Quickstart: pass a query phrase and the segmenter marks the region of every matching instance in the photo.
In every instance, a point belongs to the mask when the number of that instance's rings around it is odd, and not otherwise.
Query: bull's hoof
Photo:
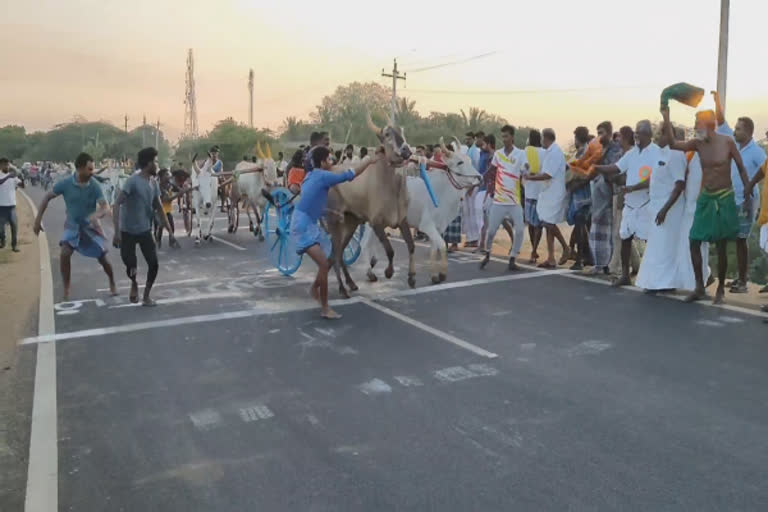
[[[263,234],[262,232],[261,234],[261,230],[259,233],[258,240],[262,242],[266,239],[265,238]]]
[[[228,226],[227,231],[229,233],[233,233],[234,231],[234,226]]]
[[[378,276],[377,278],[376,274],[369,270],[366,274],[369,282],[377,282],[378,280]]]
[[[385,269],[385,276],[387,279],[391,279],[394,273],[394,270],[392,266],[390,266]]]
[[[352,292],[357,292],[359,289],[359,287],[353,282],[348,282],[347,285]]]
[[[199,247],[201,243],[199,238],[196,238],[194,243],[195,247]]]
[[[447,276],[446,274],[441,272],[441,273],[438,274],[440,283],[441,282],[443,282],[447,280]]]
[[[410,288],[415,288],[416,282],[415,278],[415,274],[409,274],[408,277],[408,284]]]
[[[440,277],[436,275],[433,275],[431,278],[432,284],[438,284],[442,281],[440,281]]]
[[[350,296],[345,288],[341,287],[340,286],[339,292],[340,296],[344,299],[350,299]]]

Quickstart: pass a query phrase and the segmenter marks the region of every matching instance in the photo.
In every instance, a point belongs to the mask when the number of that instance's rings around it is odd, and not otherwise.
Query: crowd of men
[[[688,302],[705,298],[705,286],[714,282],[708,266],[709,242],[717,245],[717,288],[713,302],[722,303],[727,287],[731,293],[747,293],[748,238],[761,210],[760,225],[767,224],[768,210],[760,207],[761,195],[756,185],[766,174],[766,153],[754,140],[754,123],[749,117],[740,117],[733,130],[725,120],[719,99],[715,93],[716,110],[697,113],[695,137],[685,142],[684,131],[671,125],[668,108],[661,111],[665,119],[659,132],[654,134],[650,120],[639,121],[634,130],[627,125],[614,133],[611,121],[600,122],[593,136],[585,126],[574,129],[575,156],[567,160],[552,129],[530,131],[525,149],[514,147],[515,128],[507,125],[501,129],[502,147],[497,149],[495,135],[468,132],[461,150],[469,155],[474,167],[483,175],[483,184],[466,192],[461,211],[444,235],[451,251],[457,247],[463,233],[465,247],[486,253],[480,267],[486,266],[498,227],[504,226],[510,237],[509,269],[518,269],[516,260],[521,250],[526,225],[532,250],[528,262],[543,268],[555,268],[572,260],[571,270],[583,270],[587,265],[591,274],[614,274],[613,286],[632,285],[631,275],[637,273],[636,284],[650,293],[689,289]],[[727,244],[735,241],[739,276],[726,286]],[[440,153],[432,147],[418,147],[427,157],[440,160]],[[546,257],[539,263],[539,244],[545,233]],[[568,241],[559,228],[564,222],[573,227]],[[636,239],[647,243],[641,260],[635,243]],[[761,246],[766,246],[768,229],[763,228]],[[555,259],[556,242],[561,246],[560,259]]]
[[[634,129],[626,125],[615,132],[610,120],[598,124],[595,135],[580,125],[573,132],[574,155],[567,158],[553,129],[530,130],[525,149],[514,146],[516,129],[509,125],[501,127],[499,145],[494,134],[467,132],[463,145],[453,148],[468,155],[483,182],[467,191],[457,215],[444,234],[448,251],[455,251],[464,238],[464,246],[484,255],[480,268],[487,266],[498,229],[502,226],[510,237],[509,270],[515,270],[526,232],[532,249],[527,262],[549,270],[573,261],[570,269],[596,275],[613,274],[613,286],[632,285],[631,275],[637,275],[635,283],[650,293],[689,289],[688,301],[704,299],[706,287],[715,280],[708,267],[709,243],[716,244],[718,285],[713,302],[723,302],[726,288],[732,293],[747,293],[748,238],[760,212],[761,247],[768,248],[768,207],[768,193],[760,194],[757,185],[768,171],[765,151],[754,141],[754,123],[749,117],[740,117],[733,130],[725,120],[719,99],[715,93],[716,110],[697,113],[694,137],[686,141],[684,132],[670,123],[668,109],[662,109],[663,125],[655,135],[649,120],[639,121]],[[97,220],[107,214],[109,203],[115,203],[115,247],[119,247],[131,283],[131,300],[138,301],[135,246],[139,246],[149,266],[143,305],[154,305],[149,295],[158,268],[155,247],[166,229],[174,245],[171,202],[189,188],[173,186],[173,172],[163,169],[158,176],[157,151],[149,147],[139,153],[137,169],[127,173],[116,197],[108,201],[97,181],[92,157],[82,153],[41,204],[34,232],[40,232],[40,221],[50,199],[62,194],[68,206],[60,263],[65,291],[69,295],[69,261],[74,250],[99,260],[114,291],[113,272],[106,258],[107,246]],[[11,247],[18,252],[15,188],[28,176],[0,157],[0,247],[5,246],[5,224],[11,225]],[[278,155],[278,177],[295,193],[301,188],[314,147],[331,146],[327,132],[315,132],[308,146],[299,149],[288,162]],[[331,161],[354,166],[366,157],[366,147],[357,156],[351,144],[331,155]],[[727,242],[736,243],[738,277],[726,286]],[[416,146],[415,157],[443,163],[441,144]],[[206,165],[221,167],[217,147],[213,147]],[[565,223],[572,227],[569,240],[559,228]],[[635,240],[647,242],[641,259]],[[547,256],[538,256],[543,237]]]

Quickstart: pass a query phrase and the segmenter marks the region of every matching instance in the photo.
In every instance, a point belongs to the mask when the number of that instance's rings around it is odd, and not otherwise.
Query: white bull
[[[274,161],[271,157],[265,157],[259,159],[255,167],[240,169],[244,171],[259,169],[259,172],[252,172],[240,175],[237,184],[240,197],[245,203],[245,210],[249,220],[249,228],[260,241],[264,241],[264,235],[261,225],[264,219],[264,214],[267,201],[262,191],[267,191],[277,183],[276,165]],[[250,214],[250,208],[254,211],[257,223],[255,227]]]
[[[407,214],[407,223],[428,235],[431,247],[429,257],[432,282],[436,284],[447,279],[447,254],[443,237],[445,230],[458,213],[461,197],[465,194],[467,189],[481,182],[482,177],[473,167],[469,156],[457,151],[451,152],[447,148],[443,150],[447,156],[444,161],[446,169],[429,170],[428,175],[439,206],[435,207],[423,179],[411,177],[407,178],[408,207]],[[375,237],[372,236],[372,229],[366,229],[361,245],[363,261],[371,261],[367,277],[372,281],[378,280],[373,271],[377,259],[373,255]],[[438,263],[438,252],[442,262]]]
[[[212,232],[214,224],[215,212],[215,202],[218,196],[218,178],[213,174],[209,159],[202,169],[198,169],[197,165],[193,165],[192,179],[193,191],[192,195],[193,221],[195,240],[195,245],[200,245],[202,239],[208,241],[212,241]]]

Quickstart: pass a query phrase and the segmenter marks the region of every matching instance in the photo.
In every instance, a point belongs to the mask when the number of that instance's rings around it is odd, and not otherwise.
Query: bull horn
[[[382,130],[378,127],[375,124],[372,120],[371,116],[370,111],[366,111],[366,123],[369,128],[370,129],[376,134],[380,134]]]
[[[456,151],[460,151],[461,149],[461,143],[459,139],[455,136],[452,137],[456,144]]]
[[[447,147],[444,142],[444,138],[442,137],[441,136],[439,140],[442,151],[446,153],[446,155],[449,151]]]
[[[257,141],[256,146],[256,153],[257,157],[261,159],[265,159],[265,157],[260,145],[260,143],[261,142]]]
[[[270,145],[267,142],[266,147],[266,155],[267,159],[271,160],[272,158],[272,154]]]

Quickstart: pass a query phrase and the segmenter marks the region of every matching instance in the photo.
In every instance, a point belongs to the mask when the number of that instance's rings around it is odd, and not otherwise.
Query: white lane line
[[[28,473],[25,500],[25,512],[58,512],[58,463],[56,347],[52,340],[46,343],[40,343],[37,350],[29,451]],[[40,288],[38,330],[38,336],[55,336],[55,321],[53,305],[53,288],[49,249],[46,232],[42,232],[42,236],[38,236],[40,264]],[[19,191],[29,204],[34,216],[39,212],[31,199],[24,191]]]
[[[182,280],[172,281],[157,283],[157,282],[153,284],[153,289],[157,287],[166,286],[176,285],[181,284],[186,284],[204,281],[208,280],[205,278],[192,278]],[[130,289],[130,284],[123,286],[118,286],[118,289]],[[97,292],[105,292],[110,290],[107,288],[103,288],[101,289],[97,289]],[[141,284],[138,288],[143,288],[145,284]]]
[[[564,269],[560,270],[539,270],[534,272],[511,274],[493,277],[472,279],[463,281],[441,283],[441,284],[412,289],[397,291],[390,293],[375,295],[368,297],[380,300],[417,295],[428,293],[493,283],[527,279],[562,274],[571,271]]]
[[[271,308],[267,311],[262,309],[251,309],[213,315],[197,315],[175,319],[173,324],[168,324],[164,321],[122,325],[113,327],[59,333],[53,336],[44,336],[32,337],[21,340],[19,344],[32,344],[50,341],[71,339],[117,333],[202,322],[208,322],[269,314],[280,314],[313,309],[317,307],[316,302],[308,301],[307,305]],[[543,270],[535,272],[508,275],[449,283],[386,293],[368,295],[366,299],[377,300],[385,300],[393,298],[429,293],[452,289],[492,283],[533,278],[559,274],[568,270]],[[330,305],[339,306],[360,302],[365,297],[361,295],[348,300],[341,299],[330,301]]]
[[[199,315],[161,320],[142,322],[63,333],[57,333],[27,338],[21,341],[22,345],[91,337],[153,329],[212,322],[240,318],[255,317],[274,314],[312,310],[318,307],[316,302],[308,300],[306,303],[298,304],[292,307],[279,309],[275,308],[258,308],[204,315]],[[331,306],[338,307],[359,303],[360,299],[356,297],[348,300],[338,300],[328,301]]]
[[[768,314],[762,313],[761,311],[743,307],[726,304],[715,305],[709,301],[699,301],[694,304],[701,306],[712,307],[740,313],[761,318],[768,318]],[[562,273],[563,277],[603,285],[610,286],[611,282],[582,275],[570,273]],[[655,298],[663,298],[680,301],[684,301],[686,296],[669,294],[660,294]],[[643,292],[643,289],[635,286],[626,286],[619,289],[637,292]]]
[[[224,244],[241,251],[246,251],[247,249],[245,248],[228,241],[213,235],[211,235],[212,239],[216,241]]]
[[[437,337],[480,356],[493,359],[498,357],[498,354],[493,353],[450,334],[435,328],[367,299],[363,298],[361,302],[379,311],[395,318],[414,327],[418,328]]]
[[[246,297],[246,294],[241,292],[215,292],[211,293],[204,293],[164,299],[159,299],[155,302],[160,305],[180,303],[201,300],[227,298],[239,297],[240,298]],[[126,304],[122,304],[111,306],[108,309],[124,308],[141,306],[141,303],[128,303]]]

